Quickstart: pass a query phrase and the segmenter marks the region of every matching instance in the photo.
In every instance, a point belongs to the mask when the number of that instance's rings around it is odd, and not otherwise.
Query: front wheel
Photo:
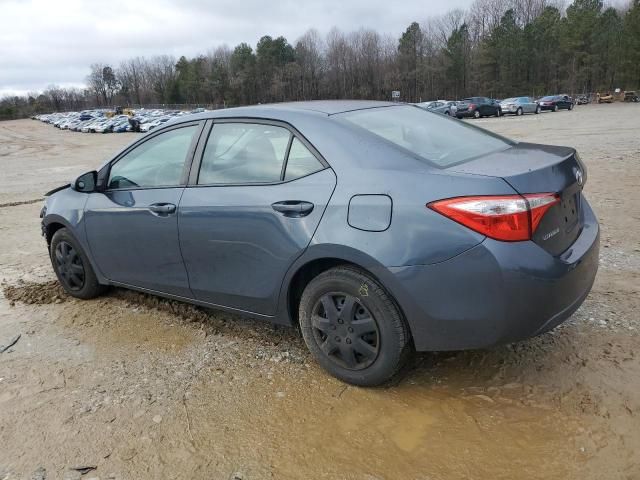
[[[80,245],[66,228],[61,228],[55,232],[51,241],[50,250],[50,256],[53,268],[59,281],[66,293],[77,298],[84,299],[89,299],[97,297],[105,291],[106,287],[99,284],[97,278],[87,257]]]
[[[574,106],[573,104],[569,104],[569,105],[568,109],[571,110],[573,110]]]
[[[535,112],[535,114],[540,114],[541,112],[541,107],[539,106],[537,106]]]
[[[477,109],[473,114],[474,118],[476,118],[477,119],[481,117],[480,113]]]
[[[554,105],[553,110],[553,112],[558,112],[559,108],[558,105]]]
[[[523,113],[523,111],[521,107],[519,107],[516,112],[517,117],[518,116],[521,116]]]
[[[365,273],[357,269],[345,266],[331,269],[320,274],[309,283],[303,293],[299,308],[300,326],[305,343],[318,363],[332,375],[348,383],[363,386],[375,386],[388,382],[405,365],[412,352],[409,331],[397,306],[380,284]]]

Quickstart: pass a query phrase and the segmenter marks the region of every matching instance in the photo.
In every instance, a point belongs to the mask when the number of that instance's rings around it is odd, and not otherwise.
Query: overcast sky
[[[117,66],[121,60],[133,57],[166,54],[191,56],[208,51],[225,43],[232,47],[244,41],[254,47],[262,35],[284,36],[292,43],[309,28],[316,28],[323,35],[335,26],[347,32],[365,27],[397,36],[413,21],[421,21],[454,8],[466,8],[473,0],[408,0],[394,2],[387,0],[182,0],[109,0],[105,1],[85,0],[0,0],[0,98],[6,94],[20,94],[43,89],[52,84],[63,86],[82,86],[91,63],[106,63]]]

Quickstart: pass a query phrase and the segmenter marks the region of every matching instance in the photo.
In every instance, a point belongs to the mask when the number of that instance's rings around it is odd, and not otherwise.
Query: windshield
[[[475,157],[508,148],[515,143],[504,138],[460,121],[408,105],[400,106],[373,108],[348,112],[337,115],[342,119],[392,143],[436,167],[444,168],[467,161]]]

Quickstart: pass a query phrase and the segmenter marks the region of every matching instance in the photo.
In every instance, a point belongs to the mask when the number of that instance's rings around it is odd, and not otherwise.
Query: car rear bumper
[[[466,110],[464,111],[456,111],[455,115],[459,118],[468,117],[473,117],[476,110]]]
[[[487,239],[480,244],[449,260],[432,265],[396,267],[388,268],[392,275],[392,290],[410,325],[416,349],[422,351],[455,350],[482,348],[529,338],[552,329],[571,316],[582,303],[591,289],[597,272],[599,251],[599,227],[594,214],[585,201],[585,223],[581,234],[571,247],[556,258],[531,241],[508,243]]]
[[[554,105],[540,105],[540,109],[544,111],[545,110],[552,110],[557,107]],[[556,108],[560,108],[559,106]]]

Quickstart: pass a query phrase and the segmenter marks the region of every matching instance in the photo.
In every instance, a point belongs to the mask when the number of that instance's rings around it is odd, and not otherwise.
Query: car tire
[[[50,257],[54,271],[65,292],[74,297],[82,299],[89,299],[97,297],[106,291],[107,287],[99,283],[87,256],[80,245],[67,228],[61,228],[53,235],[50,246]]]
[[[541,112],[541,107],[539,106],[537,106],[535,112],[535,114],[540,114]]]
[[[519,107],[516,112],[516,116],[520,116],[523,115],[523,111],[521,107]]]
[[[403,368],[413,351],[409,330],[396,303],[378,282],[362,271],[353,267],[344,266],[330,269],[315,277],[305,288],[299,306],[300,326],[305,343],[316,360],[325,370],[342,381],[359,386],[376,386],[388,382]]]
[[[478,119],[479,117],[480,119],[481,115],[479,111],[477,110],[475,110],[473,114],[474,118]]]
[[[554,106],[552,111],[554,112],[558,112],[559,108],[557,104],[555,105]]]
[[[448,110],[444,112],[445,115],[450,116],[451,115],[449,111]]]
[[[573,110],[574,106],[573,104],[569,104],[568,110],[571,110],[569,111]]]

